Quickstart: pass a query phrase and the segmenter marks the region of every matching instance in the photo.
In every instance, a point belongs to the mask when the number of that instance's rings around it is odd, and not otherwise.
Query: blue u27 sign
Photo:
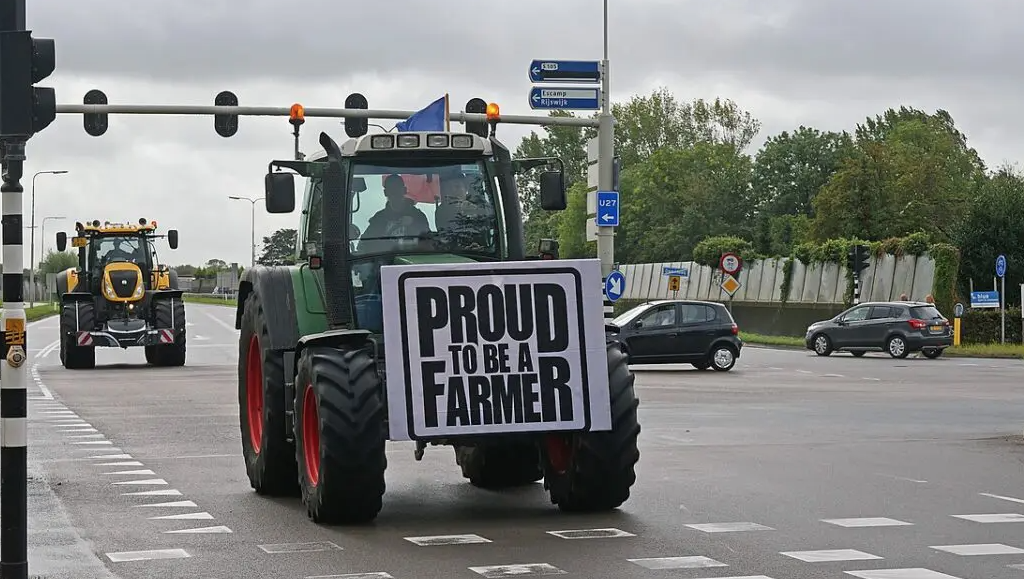
[[[998,291],[977,291],[975,292],[971,292],[971,308],[1000,308],[1000,297]]]
[[[598,226],[602,226],[615,227],[619,226],[620,216],[619,193],[616,191],[597,191],[597,197],[596,222]]]

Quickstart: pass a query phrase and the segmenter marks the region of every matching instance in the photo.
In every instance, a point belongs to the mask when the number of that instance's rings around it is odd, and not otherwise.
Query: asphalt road
[[[1024,567],[1024,363],[1014,361],[893,359],[881,355],[816,357],[810,352],[747,348],[732,373],[698,372],[688,367],[635,367],[641,401],[641,460],[632,499],[617,512],[589,517],[559,514],[538,484],[520,491],[497,493],[475,489],[462,479],[450,448],[433,447],[416,463],[410,443],[391,445],[384,511],[373,526],[346,529],[317,526],[307,519],[298,499],[272,500],[256,496],[248,485],[241,457],[236,388],[237,335],[229,307],[188,305],[190,343],[186,368],[146,368],[141,350],[100,350],[95,371],[63,371],[54,348],[56,319],[36,323],[30,336],[35,382],[31,395],[31,573],[49,578],[264,578],[435,579],[563,574],[586,578],[785,579],[856,577],[863,579],[1021,579]],[[558,535],[559,530],[596,530],[592,533]],[[415,537],[450,537],[421,544]]]

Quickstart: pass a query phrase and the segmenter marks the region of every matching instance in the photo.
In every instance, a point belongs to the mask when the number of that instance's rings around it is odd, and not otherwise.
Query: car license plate
[[[939,332],[943,331],[944,326],[938,325],[934,325],[930,327],[930,330],[934,332]]]

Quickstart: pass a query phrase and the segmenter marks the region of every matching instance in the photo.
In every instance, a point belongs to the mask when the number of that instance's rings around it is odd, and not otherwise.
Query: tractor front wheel
[[[246,301],[241,322],[240,343],[238,361],[238,399],[243,456],[251,486],[258,494],[276,496],[293,496],[297,493],[295,452],[293,443],[288,441],[286,427],[285,380],[283,356],[266,348],[269,343],[269,333],[261,300],[257,293],[252,293]]]
[[[63,365],[66,369],[90,369],[95,367],[95,347],[90,345],[84,346],[78,345],[77,334],[78,330],[93,330],[95,323],[95,313],[93,304],[86,302],[63,303],[59,322],[60,330],[60,358]]]
[[[607,349],[612,430],[548,435],[544,448],[545,464],[545,485],[549,491],[551,501],[565,512],[590,512],[616,509],[629,498],[631,486],[636,482],[635,464],[639,461],[638,437],[640,430],[637,414],[639,401],[634,392],[635,377],[628,369],[628,357],[616,344],[608,344]]]
[[[174,331],[175,338],[173,343],[146,347],[146,362],[159,366],[184,366],[186,359],[186,323],[184,303],[181,298],[155,299],[153,306],[153,326],[157,329],[170,329]]]
[[[304,350],[299,359],[296,382],[295,425],[296,454],[303,502],[312,521],[324,524],[372,522],[382,509],[387,461],[385,453],[385,407],[382,395],[382,383],[377,374],[373,358],[364,350],[312,346]]]

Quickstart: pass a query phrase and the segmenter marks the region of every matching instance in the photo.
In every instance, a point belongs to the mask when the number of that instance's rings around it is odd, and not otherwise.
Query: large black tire
[[[523,444],[496,444],[473,446],[455,446],[456,462],[461,468],[463,476],[468,479],[472,485],[483,488],[496,489],[527,485],[541,480],[544,474],[541,464],[541,455],[536,444],[527,443]]]
[[[93,304],[88,302],[72,302],[63,304],[59,321],[60,329],[60,358],[63,365],[66,369],[91,369],[95,367],[95,346],[77,346],[76,332],[80,330],[93,330],[95,325],[95,313]]]
[[[561,460],[554,456],[553,443],[549,442],[544,449],[545,486],[549,489],[550,500],[565,512],[592,512],[616,509],[629,498],[631,486],[636,482],[635,464],[639,461],[638,436],[641,430],[637,414],[639,401],[634,392],[635,377],[628,367],[628,357],[618,346],[609,343],[607,350],[612,430],[586,432],[563,436],[550,435],[549,439],[561,439],[566,441],[564,448],[565,457]]]
[[[367,351],[314,346],[303,351],[300,357],[296,384],[295,421],[296,459],[299,464],[299,480],[308,515],[314,522],[327,524],[372,522],[382,509],[387,461],[385,451],[385,407],[381,382],[373,359]]]
[[[252,292],[246,301],[241,322],[238,363],[238,392],[240,425],[243,455],[250,484],[258,494],[273,496],[296,496],[298,489],[294,444],[288,440],[286,425],[285,380],[283,356],[266,348],[269,343],[269,334],[260,297]],[[250,424],[250,376],[253,390],[252,397],[255,424]],[[254,355],[250,361],[250,349]]]
[[[146,347],[146,358],[148,362],[158,366],[184,366],[186,359],[186,318],[184,302],[180,297],[157,298],[152,303],[153,311],[153,321],[155,329],[173,329],[175,333],[175,340],[173,344],[150,346]]]

